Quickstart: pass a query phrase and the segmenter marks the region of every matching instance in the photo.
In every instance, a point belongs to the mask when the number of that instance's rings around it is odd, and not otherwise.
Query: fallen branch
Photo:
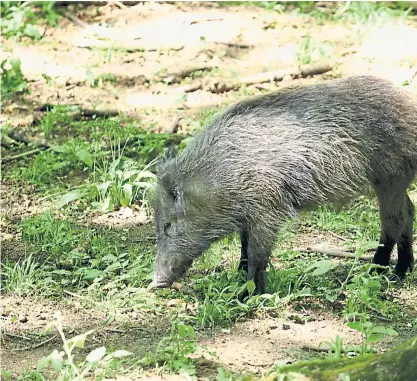
[[[323,63],[303,65],[298,68],[290,68],[282,69],[277,71],[260,73],[241,78],[238,83],[229,83],[215,82],[208,85],[204,89],[215,93],[219,93],[232,90],[238,90],[240,87],[269,82],[275,82],[282,81],[285,77],[298,78],[304,78],[306,77],[325,73],[332,70],[333,66],[331,63],[323,62]]]
[[[118,329],[108,328],[104,328],[103,330],[107,332],[117,333],[121,333],[122,334],[126,333],[126,331]]]
[[[175,72],[159,73],[157,76],[164,80],[166,82],[171,84],[181,82],[181,80],[187,77],[188,77],[195,72],[200,71],[205,71],[212,70],[214,66],[210,65],[204,64],[202,65],[190,66]]]
[[[48,343],[57,338],[57,337],[55,334],[54,336],[38,344],[32,346],[21,348],[11,349],[14,351],[23,351],[32,350],[40,347]]]
[[[203,22],[221,21],[224,19],[222,18],[218,17],[220,18],[212,18],[198,19],[190,21],[189,25],[190,24],[191,25]]]
[[[76,297],[80,299],[89,299],[86,297],[81,295],[65,290],[63,290],[64,293],[74,297]]]
[[[45,104],[38,104],[33,110],[45,112],[57,107],[63,107],[61,106],[70,107],[81,107],[81,105],[77,103],[78,104],[67,104],[63,105],[59,104],[43,103]]]
[[[183,93],[187,93],[196,91],[201,89],[202,88],[202,84],[200,83],[195,83],[197,84],[192,84],[180,86],[174,89],[178,91],[179,91]]]
[[[255,367],[271,367],[276,362],[267,362],[259,363],[255,363],[248,361],[243,361],[244,364]]]
[[[75,42],[75,46],[80,48],[97,49],[112,49],[116,50],[137,51],[156,51],[161,49],[174,50],[180,50],[184,47],[182,44],[165,46],[163,45],[157,46],[153,43],[149,42],[145,42],[133,40],[122,41],[94,40],[80,39]]]
[[[357,53],[358,52],[358,48],[356,47],[351,47],[344,49],[341,53],[341,54],[339,55],[344,56]]]
[[[69,107],[73,107],[76,109],[70,110],[65,114],[73,120],[77,120],[84,116],[85,117],[94,117],[92,116],[101,117],[108,117],[117,116],[121,113],[115,109],[106,109],[102,110],[92,109],[88,109],[82,108],[80,104],[70,104],[65,106]],[[58,107],[62,107],[63,105],[47,103],[38,105],[35,109],[39,111],[48,111],[51,109]]]
[[[343,258],[355,259],[357,257],[355,254],[351,253],[335,248],[330,248],[312,247],[308,247],[304,250],[310,253],[314,252],[334,257]],[[373,259],[373,256],[365,255],[363,255],[358,258],[359,259],[364,261],[368,261]]]
[[[43,148],[37,148],[33,150],[24,152],[23,153],[11,156],[3,157],[1,161],[3,163],[4,163],[16,160],[22,158],[32,156],[36,154],[41,152],[41,151],[45,150],[44,146]],[[48,150],[51,148],[47,149]]]
[[[142,144],[142,137],[133,137],[127,138],[119,139],[112,141],[104,146],[102,151],[110,151],[116,147],[121,147],[131,146],[137,143]],[[175,124],[179,122],[180,118],[179,117],[177,122],[175,119],[171,126],[167,128],[166,132],[172,134],[172,137],[169,137],[166,141],[166,145],[171,143],[176,144],[182,143],[180,142],[188,136],[176,133],[175,128],[177,129],[179,128]],[[109,153],[107,152],[103,152],[103,156]],[[171,128],[172,132],[168,130]]]
[[[9,148],[14,145],[17,145],[18,143],[17,141],[7,135],[3,133],[1,135],[1,146],[8,148]]]
[[[304,345],[300,348],[303,350],[316,352],[321,353],[328,353],[328,351],[330,351],[334,352],[330,347],[312,346],[314,345],[306,344],[308,345]],[[341,353],[357,352],[357,350],[352,349],[348,347],[346,347],[341,348]]]
[[[238,43],[229,42],[215,41],[207,41],[207,42],[216,44],[223,45],[230,47],[235,47],[243,49],[248,49],[253,47],[253,45],[244,44]]]
[[[344,241],[348,241],[348,239],[337,234],[331,231],[328,231],[329,234],[338,239]]]
[[[16,141],[24,143],[28,145],[33,145],[38,148],[50,148],[50,146],[48,142],[44,141],[37,141],[31,138],[23,131],[17,129],[11,128],[9,128],[7,132],[8,136]]]
[[[9,128],[7,132],[8,136],[12,139],[16,141],[21,142],[27,144],[34,144],[34,142],[26,135],[24,131],[18,130],[13,128]]]
[[[5,332],[5,335],[11,337],[17,338],[29,341],[31,341],[31,338],[24,336],[14,334],[7,332]]]
[[[84,109],[80,109],[67,113],[67,116],[71,118],[73,120],[79,120],[83,117],[111,117],[120,115],[118,110],[102,110]]]

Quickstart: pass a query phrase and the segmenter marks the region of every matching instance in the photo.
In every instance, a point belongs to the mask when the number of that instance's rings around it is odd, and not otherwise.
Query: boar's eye
[[[168,237],[168,231],[171,226],[171,223],[165,223],[163,227],[164,232]]]

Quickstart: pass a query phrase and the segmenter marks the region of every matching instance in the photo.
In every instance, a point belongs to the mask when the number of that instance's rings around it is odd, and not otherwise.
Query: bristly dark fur
[[[194,259],[215,241],[234,232],[240,232],[242,241],[241,268],[246,271],[249,279],[254,279],[259,293],[264,291],[264,274],[278,230],[285,219],[296,216],[299,211],[330,203],[344,204],[353,196],[367,193],[370,188],[374,189],[379,200],[381,221],[381,247],[377,249],[374,262],[381,265],[387,265],[394,245],[398,244],[398,262],[395,271],[401,278],[413,267],[412,238],[414,207],[405,191],[417,172],[417,103],[403,91],[387,81],[367,76],[361,76],[314,85],[287,89],[236,104],[214,119],[208,128],[195,138],[185,150],[176,156],[168,156],[160,165],[155,207],[157,239],[156,280],[161,287],[166,287],[183,275]]]

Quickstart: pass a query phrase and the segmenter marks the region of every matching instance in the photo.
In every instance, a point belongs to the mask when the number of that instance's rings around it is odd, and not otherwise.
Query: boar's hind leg
[[[256,288],[255,291],[256,294],[265,294],[265,272],[268,265],[269,259],[274,241],[274,236],[270,237],[272,239],[268,239],[268,234],[265,232],[251,231],[248,237],[248,248],[247,252],[248,260],[247,280],[254,280]]]
[[[241,256],[239,265],[238,270],[242,270],[247,273],[248,271],[248,245],[249,235],[247,231],[243,231],[240,233],[241,245]]]
[[[414,260],[412,249],[413,237],[414,206],[412,202],[408,196],[406,196],[406,205],[404,213],[406,217],[404,226],[397,244],[398,256],[398,261],[396,266],[394,272],[399,278],[404,278],[406,273],[408,269],[413,270]]]
[[[412,245],[412,232],[414,208],[407,195],[406,190],[408,183],[403,179],[396,179],[388,184],[383,185],[379,184],[375,189],[378,197],[381,222],[381,228],[380,245],[377,249],[374,258],[374,263],[383,266],[388,266],[392,250],[395,244],[398,244],[398,262],[394,273],[403,278],[408,268],[412,268],[413,257],[411,245]]]

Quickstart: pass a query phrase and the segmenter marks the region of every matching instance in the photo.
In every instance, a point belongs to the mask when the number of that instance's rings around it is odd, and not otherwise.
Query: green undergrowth
[[[164,133],[158,134],[147,131],[139,122],[122,117],[74,120],[69,114],[79,112],[67,107],[52,108],[34,128],[33,132],[40,135],[49,142],[50,148],[42,151],[32,157],[16,161],[6,167],[2,174],[3,178],[23,189],[27,186],[43,195],[41,199],[54,200],[59,208],[68,205],[72,208],[85,210],[94,209],[109,211],[137,203],[143,207],[147,207],[148,194],[154,186],[156,158],[160,156],[169,145],[176,145],[181,149],[187,144],[183,135]]]

